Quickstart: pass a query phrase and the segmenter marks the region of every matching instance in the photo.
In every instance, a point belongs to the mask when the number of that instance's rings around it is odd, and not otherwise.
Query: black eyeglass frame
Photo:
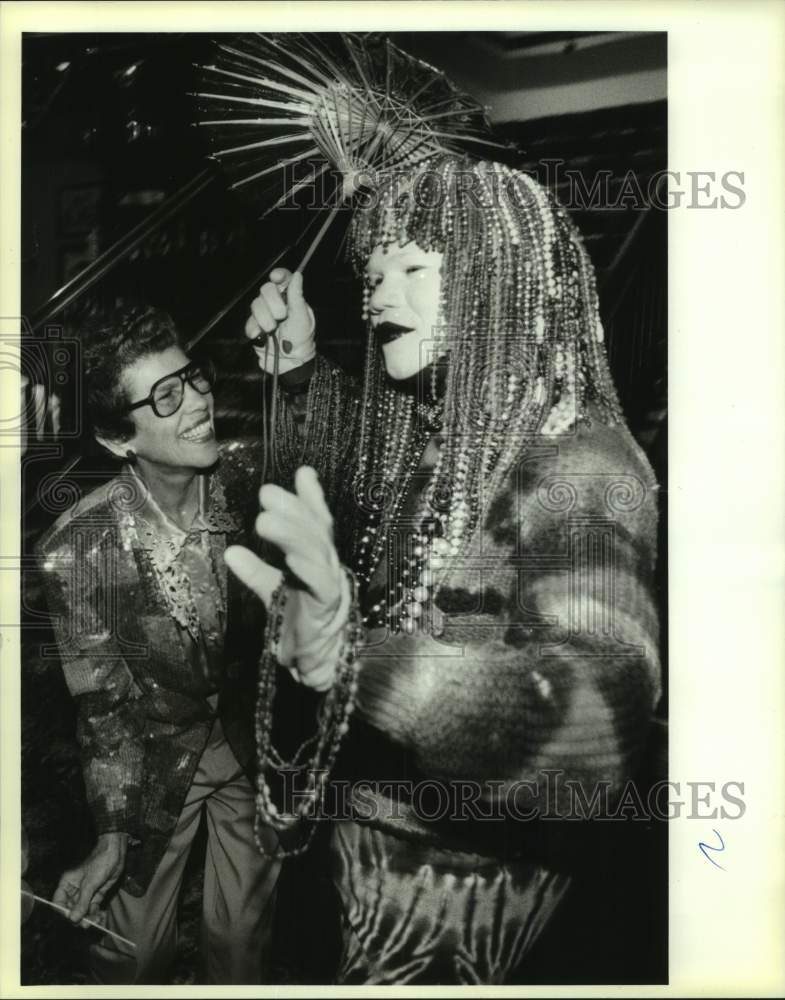
[[[150,405],[155,415],[162,419],[175,414],[182,406],[185,395],[185,386],[186,382],[200,394],[205,395],[212,391],[216,381],[216,372],[214,364],[210,361],[201,362],[192,360],[180,369],[157,380],[152,386],[148,397],[131,404],[127,407],[125,412],[129,413],[146,405]],[[154,397],[156,390],[162,383],[179,376],[181,387],[181,396],[178,405],[170,413],[162,414],[158,411]],[[201,375],[208,383],[208,388],[203,390],[193,383],[197,375]]]

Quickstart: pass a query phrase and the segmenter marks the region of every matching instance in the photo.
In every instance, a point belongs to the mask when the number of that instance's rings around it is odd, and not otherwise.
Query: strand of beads
[[[398,608],[392,609],[389,614],[392,619],[397,612],[396,628],[408,634],[414,634],[418,629],[427,627],[429,623],[428,612],[433,595],[434,577],[434,569],[440,568],[450,549],[449,543],[442,537],[435,537],[436,523],[429,522],[425,533],[415,536],[411,559],[409,560],[410,574],[403,596]]]
[[[282,583],[276,590],[271,601],[270,622],[260,663],[255,727],[257,748],[256,811],[254,826],[255,842],[260,852],[268,857],[279,858],[302,854],[310,847],[316,828],[313,821],[303,840],[294,848],[279,848],[271,853],[264,845],[263,825],[284,832],[298,826],[314,814],[321,803],[342,742],[348,730],[356,699],[358,667],[357,650],[362,634],[357,595],[357,583],[352,572],[346,569],[351,591],[350,612],[339,653],[334,683],[327,695],[320,714],[314,754],[307,765],[307,783],[293,812],[282,814],[273,801],[266,775],[270,769],[295,770],[303,746],[292,761],[284,762],[272,745],[273,702],[275,697],[277,663],[273,652],[280,640],[288,591]]]
[[[276,662],[272,651],[280,641],[287,595],[285,587],[281,583],[272,596],[268,628],[259,668],[255,722],[255,734],[257,755],[256,802],[256,812],[254,826],[254,834],[257,847],[262,854],[266,853],[261,834],[261,824],[276,825],[278,809],[272,801],[265,775],[271,763],[273,710],[276,682]]]
[[[370,507],[365,531],[360,540],[355,565],[363,583],[369,584],[383,553],[389,527],[396,520],[412,475],[419,463],[419,455],[410,434],[412,421],[411,411],[405,414],[400,426],[400,433],[396,448],[392,455],[385,453],[380,466],[372,470],[373,482],[361,484],[364,498]],[[386,496],[386,491],[392,491],[391,497]]]
[[[413,416],[401,424],[402,433],[396,434],[399,446],[393,458],[383,454],[380,462],[377,485],[391,490],[390,502],[377,504],[367,518],[363,534],[358,543],[356,559],[357,572],[364,584],[369,585],[384,555],[388,558],[388,565],[399,563],[399,554],[391,551],[391,537],[398,539],[398,532],[394,530],[399,524],[401,511],[409,493],[414,475],[420,465],[423,453],[430,436],[442,427],[442,402],[428,403],[417,401]],[[416,566],[404,557],[404,563],[394,572],[387,572],[391,587],[388,596],[372,606],[363,623],[371,627],[387,626],[391,617],[396,631],[400,623],[394,620],[406,600],[406,591],[411,591]],[[427,538],[415,542],[415,547],[423,551]],[[371,490],[364,490],[366,498]],[[367,462],[362,468],[368,470]]]
[[[401,418],[394,422],[395,434],[389,436],[395,443],[392,451],[388,448],[377,452],[377,461],[371,465],[366,455],[361,456],[358,484],[362,502],[369,510],[363,532],[358,544],[355,563],[359,577],[364,584],[369,584],[385,550],[391,527],[397,522],[414,474],[419,466],[430,431],[430,427],[419,412],[416,428],[415,417],[410,401],[392,389],[388,391],[397,398],[397,408],[403,410]]]

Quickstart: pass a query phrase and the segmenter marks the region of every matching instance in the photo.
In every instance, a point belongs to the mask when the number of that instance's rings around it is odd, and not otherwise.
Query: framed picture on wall
[[[58,205],[58,232],[61,237],[69,237],[85,235],[98,226],[101,194],[101,188],[98,184],[66,186],[60,191]]]

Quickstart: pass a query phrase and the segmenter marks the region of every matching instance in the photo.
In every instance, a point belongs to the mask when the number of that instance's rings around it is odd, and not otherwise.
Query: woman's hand
[[[245,325],[245,335],[252,340],[274,333],[279,347],[279,372],[283,373],[299,367],[313,358],[316,352],[314,335],[315,321],[313,312],[303,297],[303,277],[301,272],[292,273],[283,268],[276,268],[270,274],[270,281],[261,286],[260,293],[251,304],[251,313]],[[274,372],[275,350],[272,340],[269,336],[264,344],[254,344],[260,367],[269,373]]]
[[[119,879],[124,869],[127,846],[127,833],[113,832],[98,836],[96,845],[88,857],[79,865],[63,873],[53,896],[54,903],[67,909],[70,921],[85,927],[90,926],[82,922],[85,917],[100,923],[105,923],[105,912],[101,909],[104,898]]]
[[[335,641],[349,616],[348,585],[333,543],[333,521],[315,471],[303,465],[295,474],[295,494],[268,483],[260,489],[260,501],[264,510],[257,516],[255,528],[259,536],[275,544],[283,551],[287,566],[306,589],[289,589],[279,659],[287,666],[292,665],[298,680],[319,691],[328,689],[333,681],[339,642]],[[282,579],[282,573],[242,546],[231,546],[226,550],[225,559],[230,569],[270,607],[272,595]]]

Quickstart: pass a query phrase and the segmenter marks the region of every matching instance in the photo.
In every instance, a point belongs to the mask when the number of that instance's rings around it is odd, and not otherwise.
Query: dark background
[[[212,323],[200,346],[219,366],[217,414],[220,437],[259,433],[259,375],[241,336],[254,281],[260,284],[266,265],[298,233],[302,218],[286,211],[260,223],[255,210],[228,191],[218,170],[207,168],[202,138],[193,127],[194,64],[209,53],[209,38],[196,34],[27,34],[23,43],[22,241],[25,374],[57,393],[61,403],[59,434],[48,412],[37,428],[31,410],[23,472],[23,558],[29,558],[35,540],[63,509],[111,472],[85,432],[79,390],[79,323],[86,314],[109,311],[124,299],[141,297],[170,311],[189,339]],[[605,203],[571,209],[596,267],[610,362],[631,428],[648,453],[662,487],[660,583],[662,622],[667,622],[665,543],[667,484],[666,446],[667,214],[619,197],[632,174],[642,191],[667,162],[666,38],[660,34],[435,32],[393,35],[400,47],[446,70],[459,86],[487,104],[499,132],[519,146],[515,162],[549,185],[556,158],[580,173],[589,188],[599,173],[608,178]],[[526,982],[580,983],[663,982],[667,977],[667,837],[655,823],[625,823],[599,837],[588,833],[574,893],[531,956]],[[49,898],[63,869],[83,858],[93,842],[74,739],[74,715],[57,660],[40,655],[51,638],[33,570],[23,583],[23,820],[30,842],[29,883]],[[329,982],[337,939],[336,919],[318,852],[298,867],[290,866],[282,882],[276,982]],[[307,296],[318,316],[323,348],[351,369],[363,354],[358,287],[339,255],[338,232],[327,238],[306,272]],[[84,983],[84,949],[89,937],[39,905],[23,927],[22,984]],[[197,982],[196,942],[200,881],[197,844],[184,892],[184,931],[172,983]],[[666,776],[665,704],[663,700],[643,780]],[[147,221],[149,227],[114,255],[116,242]],[[70,490],[51,488],[53,474],[67,467]],[[91,267],[100,274],[86,289],[79,273]],[[554,191],[565,202],[570,190],[563,178]],[[300,260],[293,249],[282,262],[293,268]],[[72,294],[55,295],[69,281]],[[171,205],[169,218],[153,223]]]

